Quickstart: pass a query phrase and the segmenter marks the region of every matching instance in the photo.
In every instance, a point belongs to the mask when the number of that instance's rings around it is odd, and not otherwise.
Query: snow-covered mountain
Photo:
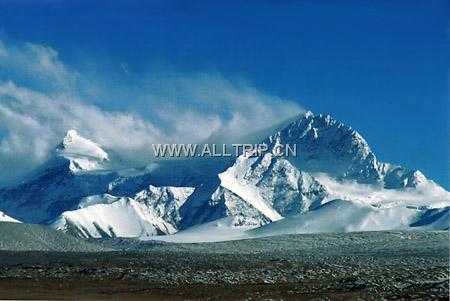
[[[108,154],[97,144],[79,135],[76,130],[69,130],[60,145],[56,148],[57,156],[67,159],[69,162],[69,169],[74,172],[100,170],[105,169],[105,163],[109,161]]]
[[[431,209],[408,207],[377,208],[369,205],[359,204],[342,200],[333,200],[313,210],[276,221],[257,228],[249,227],[236,227],[234,217],[230,216],[188,228],[171,235],[146,238],[141,239],[153,239],[171,242],[185,243],[212,242],[231,240],[256,238],[288,234],[303,234],[333,232],[376,231],[419,230],[449,230],[450,207]]]
[[[269,145],[269,149],[273,150],[278,145],[283,144],[297,145],[298,156],[291,159],[296,166],[305,172],[323,172],[340,179],[352,179],[361,183],[382,184],[387,188],[415,187],[427,181],[425,177],[420,171],[408,169],[390,164],[379,162],[366,141],[359,133],[350,127],[334,119],[329,115],[315,115],[310,110],[301,117],[266,139],[265,143]]]
[[[234,159],[200,158],[189,160],[159,160],[142,169],[116,169],[112,157],[101,146],[71,130],[56,148],[51,158],[25,181],[16,186],[0,189],[0,210],[24,222],[51,223],[51,227],[83,237],[110,237],[117,236],[146,238],[157,235],[200,231],[204,233],[221,228],[221,233],[241,231],[257,228],[254,233],[265,233],[273,228],[276,233],[293,232],[379,230],[422,227],[432,229],[445,229],[450,203],[450,193],[417,171],[378,161],[368,144],[358,132],[326,115],[318,115],[308,112],[283,126],[262,141],[270,147],[266,154],[248,153]],[[297,157],[276,155],[276,147],[281,144],[297,145]]]
[[[17,186],[0,189],[0,209],[25,222],[40,223],[53,219],[63,212],[76,207],[81,198],[107,192],[109,183],[118,177],[117,173],[107,170],[108,155],[102,148],[95,143],[78,135],[75,130],[70,130],[55,150],[49,160],[36,170],[32,174],[27,180]]]
[[[450,206],[437,209],[420,209],[415,207],[401,206],[386,208],[378,208],[342,200],[333,200],[316,209],[303,214],[296,215],[248,232],[250,236],[269,236],[283,234],[315,233],[326,232],[344,232],[367,231],[400,230],[416,229],[439,230],[449,230],[449,220]]]
[[[363,205],[386,208],[398,206],[403,207],[410,206],[436,208],[450,205],[450,194],[432,181],[427,180],[421,172],[379,162],[362,136],[351,128],[333,119],[327,115],[316,115],[308,112],[264,140],[269,147],[269,152],[262,156],[251,154],[240,156],[231,167],[219,174],[216,182],[212,186],[210,182],[197,188],[187,203],[182,207],[183,229],[231,216],[236,218],[227,220],[227,224],[235,222],[235,226],[261,226],[293,215],[307,212],[335,199],[344,199]],[[281,144],[297,145],[298,157],[275,156],[276,147]]]
[[[21,222],[11,217],[0,211],[0,222],[12,222],[19,223]]]
[[[194,189],[192,188],[170,187],[159,187],[149,186],[148,189],[142,191],[136,194],[134,198],[124,197],[117,197],[107,194],[86,197],[81,200],[78,205],[78,209],[64,212],[51,224],[51,227],[82,237],[146,237],[155,235],[172,234],[176,232],[180,218],[178,212],[179,207],[183,204]]]
[[[320,203],[326,195],[325,188],[308,174],[300,171],[285,159],[277,157],[270,153],[266,153],[263,157],[252,155],[241,155],[232,166],[218,175],[219,180],[214,190],[207,191],[194,196],[186,206],[188,206],[186,222],[191,222],[187,226],[203,223],[228,216],[238,216],[237,226],[260,226],[283,218],[283,217],[306,211],[310,208]],[[199,190],[205,189],[201,186]],[[193,214],[194,218],[190,218]]]

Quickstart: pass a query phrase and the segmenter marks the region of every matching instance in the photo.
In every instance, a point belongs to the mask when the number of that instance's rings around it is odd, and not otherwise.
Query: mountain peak
[[[64,141],[68,141],[68,142],[72,141],[77,137],[79,137],[79,135],[77,131],[78,130],[73,129],[69,129],[71,130],[68,130],[63,140]]]
[[[297,157],[289,158],[297,168],[307,172],[313,172],[326,173],[334,177],[355,180],[361,183],[382,184],[387,188],[415,187],[428,182],[425,176],[419,171],[385,163],[379,162],[364,137],[351,127],[335,119],[328,114],[316,114],[308,110],[285,127],[266,139],[265,143],[269,145],[270,150],[278,144],[284,144],[297,145]]]
[[[300,117],[309,118],[314,116],[314,113],[311,111],[309,110],[305,112],[300,115]]]
[[[70,169],[73,171],[102,169],[101,164],[106,161],[109,161],[108,153],[102,149],[100,145],[88,139],[83,137],[74,129],[69,129],[62,141],[58,146],[56,150],[58,156],[66,159],[70,161]]]
[[[361,135],[350,127],[336,120],[327,114],[314,114],[308,111],[290,124],[266,140],[270,150],[277,143],[293,145],[297,145],[298,157],[289,158],[302,170],[309,172],[323,172],[328,173],[339,178],[351,178],[361,182],[376,182],[380,180],[380,175],[378,169],[378,163],[368,144]]]

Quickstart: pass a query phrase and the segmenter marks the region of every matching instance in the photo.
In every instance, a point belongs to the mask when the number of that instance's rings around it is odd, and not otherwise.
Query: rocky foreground
[[[319,300],[390,299],[410,299],[449,300],[449,232],[374,232],[337,234],[292,235],[216,243],[182,244],[173,244],[157,242],[141,242],[130,240],[98,241],[93,242],[102,252],[0,251],[0,299],[108,299],[115,298],[137,300],[177,300],[192,299],[226,300],[247,299]]]

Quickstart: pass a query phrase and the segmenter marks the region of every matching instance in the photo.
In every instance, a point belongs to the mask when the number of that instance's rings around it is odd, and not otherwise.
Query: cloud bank
[[[352,181],[338,181],[325,174],[319,173],[313,175],[318,181],[326,187],[329,194],[324,202],[327,202],[336,199],[348,200],[354,202],[359,202],[363,204],[370,204],[382,208],[387,208],[394,207],[399,205],[403,206],[407,205],[411,206],[420,207],[425,205],[431,208],[441,208],[447,206],[450,199],[450,193],[438,185],[431,181],[423,184],[415,188],[393,189],[388,189],[384,188],[379,185],[363,184]]]
[[[58,52],[51,47],[29,43],[18,45],[11,45],[0,42],[0,185],[19,178],[46,160],[67,131],[73,128],[78,130],[82,135],[95,141],[114,153],[124,161],[134,166],[146,164],[152,160],[151,143],[190,143],[204,141],[214,136],[220,136],[230,140],[264,128],[300,113],[302,109],[294,103],[265,94],[247,84],[226,79],[217,74],[213,75],[207,73],[190,75],[175,74],[169,77],[146,77],[138,83],[138,87],[131,88],[138,93],[130,93],[130,97],[122,100],[123,109],[117,110],[108,109],[108,99],[85,99],[83,89],[95,91],[94,81],[85,78],[76,70],[65,65],[59,58]],[[127,89],[127,85],[120,85],[121,90]]]

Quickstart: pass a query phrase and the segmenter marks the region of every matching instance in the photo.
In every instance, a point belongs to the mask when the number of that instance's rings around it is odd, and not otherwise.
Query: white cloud
[[[59,60],[57,52],[49,47],[33,44],[26,44],[17,46],[6,45],[0,42],[0,183],[19,177],[47,159],[49,155],[68,129],[75,128],[84,136],[93,140],[118,155],[126,162],[135,165],[148,163],[151,159],[151,143],[182,143],[203,141],[214,135],[220,135],[229,139],[263,128],[299,113],[301,108],[293,103],[264,94],[246,84],[229,81],[218,75],[198,74],[190,76],[174,75],[168,78],[146,79],[139,83],[142,87],[129,89],[140,93],[124,101],[124,109],[118,111],[108,110],[108,99],[95,101],[103,106],[96,106],[80,96],[84,94],[81,89],[96,90],[94,86],[79,85],[80,74],[70,69]],[[84,79],[83,82],[96,82]],[[120,89],[128,89],[125,85]]]
[[[0,162],[2,166],[0,177],[4,179],[7,175],[18,176],[45,160],[64,135],[67,130],[73,128],[77,129],[84,135],[119,154],[126,160],[136,161],[149,159],[151,143],[164,139],[159,129],[137,116],[131,114],[115,112],[105,112],[94,106],[77,101],[62,95],[53,98],[38,92],[32,91],[22,87],[18,87],[10,82],[0,85],[0,129],[5,133],[0,142]]]
[[[347,200],[364,204],[369,204],[384,208],[409,205],[418,207],[426,205],[432,208],[441,208],[449,205],[450,199],[450,193],[445,190],[431,181],[418,186],[417,188],[391,189],[385,189],[379,185],[363,184],[352,181],[338,181],[322,173],[319,173],[314,175],[317,180],[326,187],[329,194],[325,201],[330,201],[336,199],[340,199]]]
[[[67,68],[59,59],[59,55],[57,51],[50,47],[31,43],[27,43],[19,45],[8,45],[0,41],[0,77],[4,80],[12,80],[21,84],[25,84],[41,90],[67,90],[73,87],[76,81],[78,74],[74,71]]]
[[[220,138],[226,142],[232,142],[237,138],[267,127],[299,114],[303,110],[297,104],[272,96],[263,93],[245,83],[228,80],[217,74],[192,74],[188,76],[180,74],[164,74],[143,79],[140,83],[142,88],[136,90],[140,92],[134,95],[134,107],[142,113],[151,118],[156,118],[163,127],[171,132],[183,132],[187,135],[179,135],[189,142],[205,139],[213,135]]]

